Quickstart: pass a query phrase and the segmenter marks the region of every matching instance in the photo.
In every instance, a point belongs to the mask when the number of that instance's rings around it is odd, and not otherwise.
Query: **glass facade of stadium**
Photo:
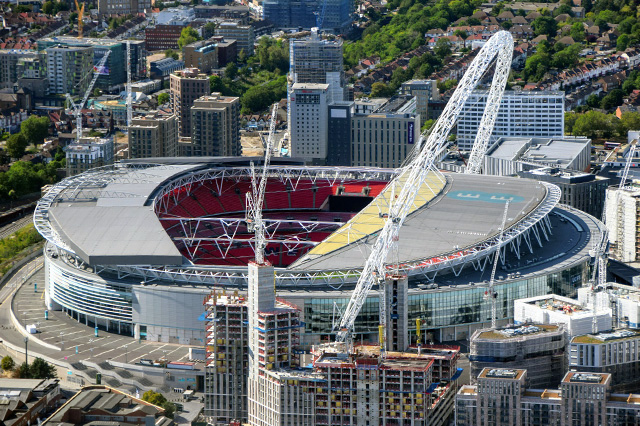
[[[156,282],[152,285],[135,279],[118,279],[96,274],[89,270],[82,270],[67,264],[47,251],[46,266],[47,285],[46,298],[49,309],[63,310],[80,322],[113,332],[153,341],[199,345],[204,337],[204,323],[199,317],[203,299],[211,291],[211,287]],[[490,323],[491,304],[484,299],[485,286],[463,285],[441,286],[436,289],[420,288],[412,285],[409,291],[409,329],[415,328],[415,319],[421,318],[424,330],[431,330],[434,340],[445,341],[467,338],[475,329]],[[565,296],[575,296],[577,288],[589,279],[590,259],[584,256],[575,256],[572,262],[564,262],[539,273],[501,281],[496,284],[498,295],[498,318],[506,323],[514,318],[513,303],[516,299],[552,293]],[[333,322],[338,314],[334,306],[346,307],[350,291],[318,290],[290,292],[283,289],[277,295],[303,309],[305,326],[305,339],[308,344],[329,340]],[[378,299],[374,292],[366,301],[356,323],[355,330],[366,338],[376,339],[378,327]]]

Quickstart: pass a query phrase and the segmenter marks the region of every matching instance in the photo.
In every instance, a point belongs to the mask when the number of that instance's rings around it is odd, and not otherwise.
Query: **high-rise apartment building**
[[[170,74],[170,88],[172,111],[179,121],[179,137],[190,137],[192,128],[191,123],[191,108],[195,100],[203,96],[210,94],[210,87],[208,75],[199,72],[198,69],[190,68]]]
[[[58,36],[39,39],[37,45],[39,51],[45,50],[50,47],[58,45],[67,46],[89,46],[93,47],[93,57],[92,64],[97,65],[101,60],[108,50],[111,52],[105,65],[106,69],[108,73],[103,74],[98,77],[95,87],[105,90],[123,89],[127,80],[126,59],[126,45],[125,41],[121,40],[102,38],[95,38],[85,37],[81,39],[76,37]],[[144,41],[138,40],[129,40],[131,53],[131,74],[133,80],[143,79],[147,78],[146,46]]]
[[[129,128],[129,158],[173,157],[178,155],[177,149],[178,141],[178,121],[176,115],[166,115],[155,113],[155,114],[137,117],[132,120],[132,124]]]
[[[479,376],[477,385],[462,386],[456,397],[456,426],[552,426],[572,426],[637,425],[640,414],[640,395],[627,393],[621,394],[611,393],[611,375],[606,373],[567,372],[558,388],[552,389],[525,388],[526,370],[520,369],[495,369],[485,368]]]
[[[632,330],[616,330],[611,332],[584,335],[575,337],[571,340],[569,348],[569,366],[572,370],[593,373],[609,373],[612,377],[612,389],[619,392],[631,392],[637,389],[640,382],[640,333]]]
[[[254,28],[249,25],[243,25],[237,22],[222,22],[215,31],[215,34],[229,40],[234,39],[237,41],[237,52],[244,51],[247,56],[250,56],[254,54],[254,47],[255,39]]]
[[[333,102],[344,100],[345,75],[343,65],[343,43],[341,39],[333,40],[324,40],[319,37],[317,31],[312,31],[311,37],[300,40],[291,40],[290,45],[290,68],[288,77],[290,84],[301,83],[316,83],[329,84]]]
[[[503,95],[491,137],[491,143],[496,141],[499,137],[512,136],[539,137],[556,137],[564,135],[564,92],[556,91],[516,91],[506,90]],[[471,150],[478,131],[478,127],[485,109],[488,94],[487,90],[474,90],[465,103],[458,117],[457,134],[457,140],[458,148],[462,150]]]
[[[307,162],[315,164],[323,164],[327,156],[327,124],[328,104],[332,101],[328,84],[306,83],[294,83],[289,95],[289,127],[291,142],[291,157],[303,159]]]
[[[93,70],[93,48],[89,46],[66,46],[60,45],[50,47],[46,49],[47,61],[46,67],[50,93],[63,95],[68,93],[72,96],[83,96],[87,90],[90,80],[87,76],[92,74]]]
[[[411,80],[401,84],[400,93],[416,97],[416,112],[420,115],[422,124],[429,119],[428,107],[430,102],[440,100],[440,96],[436,80]]]
[[[192,127],[191,138],[190,156],[241,156],[241,149],[239,127],[240,103],[238,97],[223,96],[218,92],[211,95],[202,97],[195,100],[191,109],[191,123]]]
[[[508,327],[496,329],[482,329],[475,331],[470,340],[470,352],[469,356],[472,384],[484,368],[499,368],[503,369],[516,368],[526,369],[528,373],[526,386],[534,388],[544,388],[557,387],[565,374],[565,333],[562,325],[526,325],[514,327]]]
[[[611,245],[611,255],[616,259],[623,262],[636,262],[640,257],[640,225],[637,218],[640,217],[640,189],[633,187],[630,189],[622,189],[615,187],[611,187],[606,190],[605,208],[606,214],[606,223],[609,230],[609,241]]]
[[[310,29],[317,26],[321,27],[320,29],[340,34],[348,30],[353,20],[354,6],[354,0],[328,0],[324,3],[310,0],[265,0],[263,3],[263,18],[273,23],[276,28],[286,29],[289,28],[296,28]],[[323,16],[319,16],[322,12]]]
[[[205,73],[209,73],[214,69],[218,68],[218,51],[216,42],[208,40],[200,40],[183,47],[183,59],[186,68],[196,68]]]
[[[40,60],[38,53],[31,50],[7,49],[0,49],[0,88],[12,88],[21,76],[18,67],[18,62],[27,60],[29,59]]]

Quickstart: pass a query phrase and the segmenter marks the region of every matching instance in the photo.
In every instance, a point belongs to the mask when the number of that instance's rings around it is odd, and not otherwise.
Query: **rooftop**
[[[590,334],[578,336],[574,337],[571,341],[571,343],[600,344],[623,341],[626,340],[634,340],[640,338],[640,334],[634,331],[628,330],[617,330],[610,332],[606,332],[595,334]]]
[[[561,383],[574,383],[597,384],[603,384],[610,380],[611,375],[607,373],[592,373],[572,372],[568,372],[563,379]]]
[[[548,332],[553,332],[561,330],[561,326],[555,325],[541,325],[537,324],[535,325],[525,325],[513,327],[509,327],[494,330],[492,329],[481,331],[478,336],[478,338],[492,340],[496,339],[499,340],[505,340],[515,338],[520,338],[524,336],[536,335]]]
[[[592,140],[585,138],[535,138],[513,137],[501,137],[488,149],[487,155],[493,158],[515,161],[522,161],[545,164],[553,163],[560,167],[565,167],[570,163],[585,149],[585,145],[590,144]]]
[[[488,367],[483,369],[481,373],[478,375],[478,379],[482,378],[485,379],[508,379],[519,380],[526,374],[526,370],[522,369],[511,369],[489,368]]]

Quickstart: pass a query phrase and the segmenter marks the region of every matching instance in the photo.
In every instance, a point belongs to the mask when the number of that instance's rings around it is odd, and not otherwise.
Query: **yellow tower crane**
[[[81,7],[77,0],[74,0],[77,9],[78,15],[78,38],[82,38],[83,36],[83,17],[84,13],[85,3],[81,3]]]

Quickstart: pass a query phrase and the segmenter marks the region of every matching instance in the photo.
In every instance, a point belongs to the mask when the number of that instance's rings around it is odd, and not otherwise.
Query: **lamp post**
[[[128,345],[126,345],[124,346],[125,350],[125,363],[128,363]]]
[[[64,349],[64,333],[62,332],[60,332],[61,343],[62,349],[63,351]]]
[[[24,337],[25,349],[25,362],[28,366],[28,342],[29,340],[28,336],[26,336]]]

